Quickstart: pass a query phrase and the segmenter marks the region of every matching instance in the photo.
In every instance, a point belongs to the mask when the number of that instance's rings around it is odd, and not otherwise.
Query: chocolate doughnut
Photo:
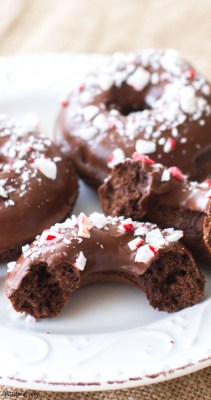
[[[8,264],[9,272],[6,283],[6,293],[16,311],[28,313],[36,318],[55,317],[68,301],[71,293],[81,286],[93,282],[118,280],[135,284],[144,291],[150,304],[158,310],[173,312],[195,304],[202,299],[205,281],[190,253],[179,241],[182,236],[182,231],[176,231],[172,229],[161,230],[155,225],[148,223],[135,222],[130,219],[106,217],[102,214],[94,212],[88,219],[83,213],[77,218],[68,219],[62,224],[58,224],[43,232],[21,256],[16,263],[14,262]]]
[[[207,179],[204,183],[192,182],[188,181],[187,177],[176,167],[166,168],[160,164],[156,163],[148,157],[135,153],[132,159],[127,159],[123,162],[115,166],[110,175],[99,189],[99,194],[102,208],[106,214],[114,216],[122,215],[140,220],[146,220],[157,224],[163,228],[171,226],[175,229],[182,229],[184,232],[183,241],[187,247],[197,259],[211,265],[211,180]]]
[[[62,106],[57,120],[54,137],[63,152],[72,158],[81,177],[91,185],[96,187],[103,183],[111,168],[116,164],[131,156],[134,151],[152,156],[154,160],[167,166],[176,165],[186,174],[193,179],[202,180],[211,170],[211,93],[210,84],[187,62],[174,50],[152,50],[139,51],[134,54],[114,54],[104,66],[86,76],[80,86],[72,91],[67,99],[61,102]]]
[[[34,240],[35,236],[46,228],[57,222],[65,219],[73,208],[75,203],[78,191],[78,184],[74,166],[71,163],[60,151],[58,147],[52,143],[50,139],[45,137],[37,130],[25,125],[20,122],[11,120],[5,116],[0,116],[0,262],[12,260],[18,257],[21,253],[21,246]]]

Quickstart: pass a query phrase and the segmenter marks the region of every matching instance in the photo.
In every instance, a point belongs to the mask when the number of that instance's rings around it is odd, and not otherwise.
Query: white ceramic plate
[[[143,294],[136,287],[113,284],[102,284],[86,287],[73,294],[70,302],[57,318],[33,323],[25,317],[21,317],[11,309],[4,293],[4,283],[7,269],[3,265],[0,269],[0,384],[32,389],[62,391],[80,391],[128,388],[174,378],[211,365],[211,271],[204,271],[207,278],[206,293],[204,301],[193,307],[171,315],[154,311],[148,304]],[[41,124],[47,134],[51,133],[58,106],[58,98],[74,84],[78,82],[85,71],[96,63],[100,63],[103,57],[94,55],[46,54],[0,58],[0,113],[5,112],[11,115],[22,116],[31,110],[39,115]],[[81,192],[74,213],[82,211],[89,212],[100,209],[96,194],[85,185],[81,185]]]

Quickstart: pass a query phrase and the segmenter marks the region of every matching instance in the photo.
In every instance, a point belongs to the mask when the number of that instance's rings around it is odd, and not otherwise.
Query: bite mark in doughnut
[[[75,203],[78,192],[78,187],[77,178],[74,167],[71,163],[60,151],[56,145],[54,145],[50,139],[44,136],[36,129],[30,126],[8,118],[3,115],[0,118],[0,262],[8,261],[16,258],[20,255],[22,246],[33,240],[37,234],[42,232],[44,228],[52,225],[53,223],[64,220],[72,210]]]
[[[210,139],[211,123],[211,95],[210,84],[183,59],[175,50],[152,50],[139,51],[134,54],[114,54],[104,66],[86,76],[82,85],[71,92],[65,106],[63,106],[58,118],[55,131],[55,139],[63,152],[72,158],[80,175],[91,185],[96,187],[103,183],[111,168],[126,157],[130,157],[134,151],[151,156],[156,161],[168,166],[175,165],[191,178],[201,180],[211,171],[211,143]]]
[[[195,258],[208,264],[211,264],[211,181],[209,179],[202,183],[189,181],[185,175],[176,167],[172,167],[166,168],[162,165],[155,162],[149,158],[135,152],[132,159],[127,159],[123,162],[116,165],[105,182],[99,189],[99,193],[102,207],[104,212],[109,215],[116,216],[122,215],[133,218],[140,221],[145,220],[155,223],[164,228],[171,226],[176,229],[180,229],[184,231],[184,236],[182,240],[193,254]]]
[[[21,256],[16,263],[9,263],[9,272],[6,283],[6,292],[14,308],[20,312],[25,312],[36,318],[55,317],[68,301],[71,293],[81,286],[90,283],[104,281],[117,281],[135,284],[144,291],[149,302],[156,309],[169,312],[177,311],[186,307],[193,305],[202,299],[205,281],[190,253],[179,241],[183,233],[172,229],[160,230],[155,224],[136,222],[131,219],[106,217],[102,214],[94,213],[89,218],[82,214],[77,218],[68,219],[62,224],[58,224],[43,232]]]

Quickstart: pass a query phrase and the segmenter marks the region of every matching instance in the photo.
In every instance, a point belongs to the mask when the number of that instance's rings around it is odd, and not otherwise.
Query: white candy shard
[[[154,255],[155,255],[153,251],[151,250],[149,245],[148,244],[140,247],[139,247],[136,253],[135,260],[135,262],[139,262],[146,263],[153,259]]]
[[[87,140],[91,139],[97,135],[98,131],[99,130],[95,127],[91,126],[89,127],[80,129],[78,132],[78,134],[82,139]]]
[[[128,77],[127,80],[128,85],[134,86],[133,87],[137,90],[141,90],[145,88],[146,86],[150,81],[150,73],[146,70],[141,67],[138,67],[133,74]]]
[[[162,67],[167,71],[176,75],[180,75],[179,74],[181,71],[182,61],[183,63],[182,58],[178,51],[173,49],[167,49],[162,57],[160,62]]]
[[[92,122],[95,127],[102,131],[106,131],[109,127],[109,123],[105,115],[101,113],[102,114],[98,114],[94,119],[93,122]]]
[[[8,196],[5,190],[1,185],[0,188],[0,197],[2,197],[6,199],[7,197],[8,199]]]
[[[146,239],[145,239],[147,243],[151,244],[153,246],[158,247],[158,248],[163,246],[167,244],[167,243],[162,234],[162,233],[159,228],[157,228],[150,231],[148,231],[146,235]]]
[[[136,141],[136,151],[141,154],[147,154],[154,153],[156,150],[156,143],[152,141],[142,140],[141,139]]]
[[[41,173],[45,176],[50,179],[55,180],[57,175],[57,165],[52,160],[45,158],[36,158],[34,162],[35,167],[40,170]]]
[[[114,150],[109,160],[108,165],[109,168],[112,168],[116,165],[124,161],[126,157],[125,154],[123,150],[119,148],[118,148]]]
[[[90,105],[83,109],[84,120],[89,121],[93,119],[99,112],[99,108],[98,107],[93,105]]]
[[[97,80],[98,85],[100,86],[102,90],[106,90],[105,91],[110,89],[114,83],[114,81],[111,76],[107,75],[103,74],[105,75],[101,75]]]
[[[175,242],[182,238],[183,236],[183,231],[181,230],[166,229],[162,232],[167,233],[167,235],[165,235],[165,239],[169,242],[172,243],[170,242]]]
[[[171,176],[169,171],[166,169],[165,169],[162,174],[161,178],[161,182],[168,181],[170,180],[170,176]]]
[[[99,229],[101,229],[105,227],[108,223],[108,221],[105,215],[101,213],[95,212],[93,213],[89,216],[89,218],[90,222],[96,227]]]
[[[6,271],[11,272],[12,272],[16,266],[16,262],[15,261],[11,261],[13,262],[10,262],[7,264],[8,270]]]
[[[146,235],[147,231],[148,233],[148,228],[146,226],[142,226],[138,228],[134,231],[134,235],[136,236],[137,235]]]
[[[195,91],[193,87],[191,86],[186,86],[182,88],[180,92],[180,104],[182,111],[186,112],[184,113],[192,114],[195,112],[196,108],[196,100]]]
[[[87,259],[84,255],[82,251],[80,251],[79,256],[78,256],[74,265],[76,268],[82,271],[84,270],[86,263]]]

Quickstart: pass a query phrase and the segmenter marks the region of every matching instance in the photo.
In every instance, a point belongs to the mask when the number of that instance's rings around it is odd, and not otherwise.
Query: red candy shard
[[[123,224],[123,226],[125,230],[126,231],[130,232],[134,231],[134,227],[133,224],[129,224],[131,223],[127,224]]]
[[[207,184],[210,188],[211,186],[211,179],[206,179],[203,183]]]
[[[189,69],[188,72],[188,76],[190,79],[194,79],[196,75],[196,71],[193,69]]]
[[[155,164],[155,161],[146,156],[143,155],[137,152],[134,152],[132,155],[132,157],[134,160],[143,162],[150,165]]]
[[[164,151],[168,153],[174,150],[176,146],[176,141],[172,138],[168,138],[166,142],[164,147]]]
[[[179,168],[175,166],[168,168],[169,171],[172,177],[179,181],[183,181],[185,177]]]
[[[142,238],[136,245],[136,247],[137,249],[144,244],[144,240]]]
[[[69,101],[68,100],[64,98],[65,99],[61,99],[60,102],[61,107],[65,108],[69,105]]]
[[[48,241],[52,240],[56,238],[56,236],[52,235],[48,235],[46,238],[47,242]]]
[[[81,91],[81,93],[84,89],[85,87],[82,83],[79,87],[79,91]]]
[[[157,253],[157,251],[153,246],[149,245],[150,250],[152,251],[155,256]]]

